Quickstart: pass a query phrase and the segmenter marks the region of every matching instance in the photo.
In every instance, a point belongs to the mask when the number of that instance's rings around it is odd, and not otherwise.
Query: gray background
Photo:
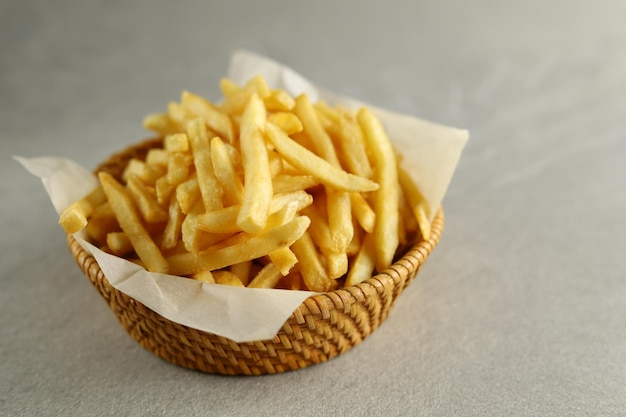
[[[626,223],[626,1],[461,1],[403,2],[311,1],[305,2],[29,1],[0,1],[0,213],[0,415],[104,416],[237,415],[274,416],[303,415],[626,416]],[[265,377],[223,377],[187,371],[158,359],[131,340],[73,262],[51,206],[39,181],[25,172],[9,156],[67,156],[91,168],[105,156],[147,136],[139,123],[145,114],[161,110],[185,88],[218,99],[218,81],[225,73],[230,52],[245,47],[284,62],[323,86],[387,108],[471,130],[471,137],[445,200],[447,222],[442,241],[417,278],[399,300],[387,322],[360,346],[332,361],[300,371]]]

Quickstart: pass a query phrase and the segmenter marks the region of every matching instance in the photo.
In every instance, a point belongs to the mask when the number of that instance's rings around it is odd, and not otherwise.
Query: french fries
[[[166,113],[149,115],[144,120],[144,126],[162,137],[162,147],[149,150],[143,159],[131,159],[118,179],[105,172],[99,174],[100,188],[68,207],[60,216],[60,223],[69,234],[84,229],[90,239],[104,250],[140,264],[150,271],[178,275],[208,283],[255,288],[278,288],[323,292],[360,283],[389,267],[401,252],[416,239],[429,237],[431,210],[408,173],[399,166],[397,155],[380,122],[368,108],[353,112],[321,102],[313,104],[306,95],[293,98],[283,90],[271,90],[259,75],[242,87],[225,78],[219,84],[225,98],[220,105],[185,90],[179,102],[169,102]]]

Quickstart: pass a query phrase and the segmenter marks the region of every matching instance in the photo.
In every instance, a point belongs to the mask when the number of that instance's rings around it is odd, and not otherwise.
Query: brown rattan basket
[[[301,368],[326,361],[348,350],[359,343],[376,329],[385,320],[398,296],[411,281],[439,240],[444,224],[443,211],[439,209],[433,221],[430,239],[417,242],[387,270],[357,285],[310,297],[295,310],[272,340],[238,343],[224,337],[187,327],[164,318],[141,303],[112,287],[95,260],[71,235],[67,237],[69,248],[79,266],[113,311],[127,332],[143,347],[169,362],[188,368],[211,373],[256,375],[277,373]],[[106,171],[119,178],[128,161],[134,157],[143,159],[150,148],[161,146],[161,139],[153,139],[138,144],[112,156],[97,168],[95,172]]]

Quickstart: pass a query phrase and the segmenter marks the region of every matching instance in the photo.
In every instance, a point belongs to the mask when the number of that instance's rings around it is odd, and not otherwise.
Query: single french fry
[[[277,268],[280,271],[281,275],[287,275],[290,271],[298,262],[298,258],[289,247],[285,247],[276,250],[268,254],[268,255],[272,262]]]
[[[241,91],[242,90],[240,86],[239,86],[231,80],[227,78],[222,78],[220,81],[220,89],[223,95],[223,96],[227,98]]]
[[[110,217],[106,216],[99,216],[97,217],[92,215],[87,224],[85,230],[90,239],[96,242],[106,242],[106,236],[112,232],[116,232],[121,230],[117,220],[114,215]]]
[[[166,260],[168,264],[170,274],[180,276],[191,276],[200,272],[204,272],[207,270],[200,270],[198,267],[199,260],[198,259],[198,255],[194,253],[183,252],[168,256]]]
[[[262,101],[271,95],[271,91],[268,86],[264,78],[260,75],[256,75],[249,80],[246,84],[244,88],[245,90],[256,94]]]
[[[296,256],[289,247],[283,247],[268,254],[269,257],[276,266],[282,275],[287,275],[293,266],[295,266],[298,261]],[[292,200],[278,211],[269,217],[267,227],[268,229],[278,227],[291,221],[295,218],[299,210],[299,202],[296,200]]]
[[[197,201],[182,220],[181,227],[181,238],[187,251],[191,253],[197,253],[200,249],[200,242],[202,231],[202,229],[198,227],[198,219],[203,212],[202,203],[201,201]]]
[[[339,120],[340,114],[338,110],[330,107],[326,101],[320,100],[314,106],[318,114],[322,114],[334,124],[337,125],[339,124]]]
[[[145,160],[148,165],[159,165],[166,169],[169,159],[169,154],[165,149],[159,148],[153,148],[148,151],[146,155],[146,159]]]
[[[190,171],[193,161],[193,157],[187,153],[179,152],[172,153],[168,163],[166,176],[169,183],[175,186],[186,180],[189,176]]]
[[[290,112],[279,112],[275,113],[272,113],[267,116],[267,121],[275,125],[283,130],[287,135],[291,135],[303,131],[303,127],[302,123],[298,117],[294,114]]]
[[[269,210],[270,214],[273,214],[277,212],[287,205],[293,202],[297,202],[297,211],[299,211],[313,203],[313,197],[305,191],[301,190],[297,190],[292,192],[286,193],[275,194],[272,199]]]
[[[101,187],[99,186],[86,196],[79,200],[73,203],[66,209],[62,212],[59,219],[59,223],[67,233],[73,234],[81,230],[87,226],[89,217],[94,210],[94,208],[102,204],[106,201],[106,197]]]
[[[406,170],[400,167],[398,173],[400,185],[405,195],[419,226],[423,238],[427,241],[430,237],[430,223],[429,219],[430,215],[430,211],[427,202]]]
[[[317,178],[326,185],[345,191],[354,191],[365,192],[374,191],[380,188],[378,184],[368,179],[356,176],[334,166],[305,148],[293,140],[288,136],[279,128],[269,122],[266,127],[268,138],[274,145],[276,149],[286,161],[306,174],[312,175]]]
[[[314,205],[302,209],[302,213],[311,219],[311,225],[308,230],[316,246],[326,255],[332,253],[334,250],[327,219],[325,217],[325,211],[323,214],[318,211]]]
[[[181,209],[185,214],[189,213],[193,206],[201,197],[201,195],[197,176],[193,175],[187,180],[178,185],[176,189],[176,197],[178,201],[179,205]]]
[[[346,279],[345,286],[355,285],[372,277],[373,272],[375,268],[376,259],[375,238],[374,234],[367,234],[364,239],[360,250],[351,266]]]
[[[255,235],[237,244],[216,249],[210,248],[200,253],[199,260],[199,265],[201,270],[213,270],[223,268],[239,262],[260,258],[280,248],[292,245],[298,239],[299,239],[309,226],[310,220],[305,216],[300,216],[289,223],[266,232],[259,235]]]
[[[220,270],[216,271],[213,271],[212,274],[216,283],[224,285],[227,285],[239,287],[244,287],[243,283],[239,280],[238,276],[227,270]]]
[[[283,166],[283,162],[281,156],[276,152],[272,150],[268,150],[268,158],[270,170],[270,174],[271,178],[273,178],[283,171],[284,167]]]
[[[332,253],[325,255],[327,263],[327,266],[329,277],[333,279],[337,279],[343,276],[347,273],[348,269],[348,257],[346,252],[341,252],[339,253]]]
[[[222,199],[223,191],[215,174],[211,157],[211,153],[207,130],[204,122],[200,119],[194,119],[187,124],[187,132],[192,149],[194,162],[200,191],[205,211],[215,210],[223,207]]]
[[[150,114],[143,119],[143,125],[145,129],[152,131],[164,136],[177,133],[183,130],[181,126],[170,118],[167,114]]]
[[[278,283],[283,275],[278,267],[273,263],[267,263],[261,270],[247,286],[250,288],[275,288]]]
[[[281,174],[273,178],[273,185],[274,193],[287,193],[295,191],[308,189],[320,184],[319,180],[315,177],[311,175],[297,175]]]
[[[234,126],[233,127],[236,131],[235,126],[239,124],[233,116],[238,116],[242,114],[253,92],[246,90],[241,90],[236,92],[231,95],[227,96],[225,101],[220,105],[220,110],[224,113],[229,115],[233,121]]]
[[[379,120],[367,108],[361,108],[358,113],[357,117],[359,124],[363,130],[365,140],[372,154],[373,162],[374,178],[380,187],[374,194],[374,210],[376,214],[376,223],[374,229],[376,252],[376,270],[381,272],[392,264],[394,255],[399,243],[398,229],[399,215],[399,186],[395,154],[392,146]]]
[[[184,90],[181,97],[181,105],[190,112],[190,113],[202,118],[209,127],[229,143],[233,143],[234,139],[233,127],[230,118],[219,110],[211,103],[207,100],[199,96]]]
[[[348,171],[356,175],[367,178],[372,178],[373,172],[366,151],[362,130],[354,117],[342,114],[339,119],[339,135],[340,139],[339,143],[342,150],[342,155]]]
[[[165,169],[162,167],[149,165],[142,161],[134,158],[129,161],[122,175],[122,179],[127,183],[129,176],[136,176],[145,184],[150,185],[154,185],[157,180],[165,174]]]
[[[350,196],[349,192],[336,190],[331,187],[326,187],[328,221],[334,252],[339,253],[345,253],[349,244],[353,238],[354,230],[352,220]]]
[[[370,206],[361,193],[351,192],[350,197],[352,212],[354,216],[357,220],[359,224],[366,232],[371,233],[375,230],[374,229],[376,219],[376,215],[374,211]]]
[[[180,152],[188,152],[189,148],[188,138],[186,133],[176,133],[165,136],[164,141],[164,149],[171,153]]]
[[[235,233],[241,231],[241,230],[237,223],[237,218],[241,209],[241,205],[235,205],[207,212],[200,215],[199,214],[197,226],[203,231],[215,233]]]
[[[170,200],[168,211],[169,216],[163,232],[163,236],[161,244],[161,248],[165,250],[174,248],[178,243],[181,233],[182,224],[184,219],[184,215],[181,209],[177,198],[173,195]]]
[[[231,272],[238,276],[243,285],[247,286],[250,280],[251,272],[252,261],[242,261],[244,262],[239,262],[231,266],[230,269]]]
[[[114,218],[115,216],[110,205],[107,200],[105,202],[94,207],[92,212],[91,214],[91,218]]]
[[[176,189],[176,185],[170,183],[166,174],[164,176],[158,179],[155,184],[155,190],[157,202],[160,206],[165,206]]]
[[[168,103],[167,111],[169,118],[182,128],[180,131],[184,132],[186,130],[185,125],[186,127],[187,122],[193,118],[193,114],[189,110],[178,103],[173,101]]]
[[[268,111],[279,111],[284,112],[292,110],[295,104],[294,100],[288,93],[283,90],[271,90],[270,95],[264,98],[264,103]]]
[[[309,290],[317,292],[324,292],[329,290],[331,286],[332,280],[324,267],[311,237],[307,231],[302,236],[302,237],[292,244],[291,248],[296,255],[299,261],[299,268],[304,282]]]
[[[304,131],[309,135],[316,153],[321,157],[332,165],[339,168],[340,164],[333,143],[331,139],[322,126],[319,120],[317,113],[310,102],[306,94],[302,94],[296,99],[295,103],[294,112],[301,121],[304,127]]]
[[[225,204],[230,205],[237,204],[241,204],[243,197],[243,183],[237,174],[233,165],[232,160],[224,143],[220,138],[216,136],[210,141],[211,153],[211,157],[215,175],[221,186],[224,191],[223,197]]]
[[[162,254],[142,224],[131,198],[124,187],[120,184],[109,174],[102,171],[99,175],[100,182],[121,228],[130,240],[138,256],[145,264],[148,270],[153,272],[168,273],[169,266]]]
[[[107,234],[106,243],[108,247],[114,255],[119,256],[123,256],[133,251],[133,247],[132,244],[126,235],[122,232],[112,232]]]
[[[273,194],[271,176],[267,151],[263,134],[266,116],[266,112],[262,102],[258,95],[252,94],[243,115],[241,126],[240,144],[242,161],[244,173],[244,192],[242,206],[237,222],[241,229],[249,233],[258,233],[265,228],[271,200]]]
[[[193,278],[200,281],[210,283],[216,283],[215,277],[211,271],[201,271],[192,275],[192,279]]]
[[[157,223],[166,221],[168,216],[167,212],[159,206],[156,197],[139,179],[136,175],[130,175],[127,182],[127,187],[137,206],[144,220],[149,223]]]

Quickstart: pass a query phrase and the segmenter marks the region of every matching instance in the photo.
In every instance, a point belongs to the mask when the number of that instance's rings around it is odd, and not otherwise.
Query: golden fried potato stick
[[[146,185],[143,184],[136,175],[130,175],[127,182],[127,188],[134,200],[139,211],[146,222],[153,223],[163,222],[167,220],[168,214],[158,203],[156,195],[151,192]]]
[[[277,266],[273,263],[267,263],[248,285],[249,288],[275,288],[278,283],[283,275]]]
[[[354,191],[365,192],[374,191],[379,188],[378,184],[368,179],[356,176],[332,165],[326,161],[296,142],[284,133],[281,129],[269,122],[266,127],[268,138],[274,145],[276,149],[286,161],[304,173],[311,175],[317,178],[324,184],[345,191]]]
[[[282,275],[287,275],[293,266],[297,264],[298,260],[296,256],[289,247],[282,247],[268,254],[268,256],[275,265]],[[275,213],[268,218],[268,229],[278,227],[291,221],[295,218],[299,210],[299,202],[296,200],[292,200]]]
[[[194,117],[190,110],[184,107],[180,104],[172,101],[168,103],[167,109],[167,113],[170,119],[179,126],[180,126],[180,130],[177,132],[185,132],[186,128],[185,127],[188,121]]]
[[[419,226],[423,238],[427,241],[430,237],[430,223],[429,219],[430,215],[428,204],[407,171],[400,167],[398,171],[399,181]]]
[[[192,275],[192,279],[193,278],[200,281],[210,283],[216,283],[216,279],[211,271],[202,271]]]
[[[203,231],[215,233],[236,233],[241,231],[240,227],[237,224],[237,218],[241,209],[241,205],[235,205],[207,212],[199,215],[197,226]]]
[[[220,89],[224,97],[228,98],[237,93],[241,92],[242,88],[235,83],[231,80],[227,78],[222,78],[220,81]]]
[[[174,195],[171,195],[168,211],[169,216],[163,232],[163,236],[161,244],[161,248],[165,250],[174,248],[177,244],[181,235],[181,229],[184,218],[184,215],[179,205],[178,200]]]
[[[209,248],[203,251],[198,254],[198,262],[199,270],[211,270],[220,269],[237,263],[262,257],[280,248],[289,246],[303,235],[310,223],[309,217],[304,216],[299,216],[290,222],[282,226],[270,230],[258,235],[254,235],[238,243],[231,246],[222,247],[217,249]]]
[[[195,119],[187,123],[187,133],[191,145],[196,172],[200,191],[205,210],[210,211],[218,209],[223,207],[222,198],[223,191],[214,171],[211,155],[210,145],[206,125],[202,119]]]
[[[345,286],[355,285],[368,279],[371,278],[375,267],[376,258],[375,241],[374,243],[375,237],[373,234],[367,234],[364,239],[361,247],[350,268],[346,279]]]
[[[188,152],[189,148],[188,138],[186,133],[177,133],[173,134],[169,134],[164,137],[164,149],[171,153],[178,152]]]
[[[371,152],[373,162],[374,178],[381,187],[374,193],[374,210],[376,214],[376,222],[374,230],[376,251],[376,269],[381,272],[392,264],[394,255],[399,243],[398,229],[399,215],[399,187],[396,158],[393,147],[386,134],[380,121],[366,107],[358,110],[357,119],[364,133],[364,138]]]
[[[256,75],[249,80],[245,85],[244,90],[249,91],[256,94],[262,101],[271,95],[271,91],[268,86],[264,78],[260,75]]]
[[[356,120],[350,115],[342,114],[339,118],[339,135],[340,139],[339,143],[342,150],[342,155],[348,171],[356,175],[367,178],[372,178],[373,172],[367,154],[362,131]]]
[[[158,204],[164,207],[168,202],[176,189],[176,185],[170,183],[168,179],[166,174],[156,181],[155,186],[156,199]]]
[[[109,174],[102,171],[99,175],[99,180],[121,228],[132,244],[141,261],[146,265],[147,269],[153,272],[168,273],[169,266],[159,249],[143,226],[138,213],[131,198],[124,187],[120,184]]]
[[[181,209],[185,214],[189,213],[196,202],[201,198],[201,194],[199,186],[198,178],[195,174],[188,179],[177,186],[175,194]]]
[[[130,176],[135,175],[144,183],[150,185],[154,185],[157,180],[166,172],[164,167],[149,165],[138,159],[134,158],[129,161],[122,175],[122,180],[127,181]]]
[[[220,111],[210,102],[204,98],[184,90],[181,97],[181,105],[190,113],[203,119],[207,125],[229,143],[234,143],[234,134],[231,119],[225,114]]]
[[[234,205],[201,214],[198,219],[198,227],[206,232],[219,233],[235,233],[242,230],[237,223],[237,219],[242,205]],[[299,210],[311,204],[314,201],[311,195],[301,190],[289,193],[275,194],[270,204],[269,211],[270,215],[276,213],[289,203],[293,202],[297,202],[297,209]]]
[[[193,162],[193,156],[187,153],[181,152],[173,152],[168,162],[167,171],[166,177],[170,184],[175,185],[175,186],[188,179],[191,166]]]
[[[172,134],[180,133],[183,129],[180,124],[174,121],[166,114],[151,114],[146,116],[143,120],[143,125],[145,129],[155,132],[162,136],[166,136]]]
[[[210,141],[211,153],[211,157],[215,174],[224,191],[223,199],[225,204],[231,205],[236,204],[241,204],[243,200],[243,184],[236,172],[227,148],[222,140],[216,136]]]
[[[277,126],[283,130],[287,135],[289,135],[303,131],[303,127],[302,123],[296,115],[290,112],[278,112],[276,113],[272,113],[267,116],[267,121]]]
[[[122,232],[112,232],[107,234],[106,241],[107,246],[115,256],[123,256],[133,251],[133,248],[132,244],[126,235]]]
[[[352,211],[359,224],[365,231],[369,233],[373,233],[376,219],[376,215],[374,211],[370,206],[361,193],[351,192],[350,197]]]
[[[304,282],[309,290],[317,292],[323,292],[327,291],[331,288],[333,280],[331,279],[323,265],[309,232],[305,232],[302,237],[292,244],[291,248],[296,255],[299,261],[299,268]]]
[[[274,193],[287,193],[300,190],[305,190],[320,184],[319,180],[315,177],[311,175],[298,175],[280,174],[273,178],[273,185]]]
[[[269,96],[264,99],[265,106],[268,111],[276,111],[285,112],[290,111],[294,108],[295,103],[294,99],[286,92],[282,90],[272,90]]]
[[[220,270],[216,271],[213,271],[212,274],[216,283],[224,285],[227,285],[239,287],[244,287],[244,284],[240,280],[237,275],[227,270]]]
[[[242,162],[244,173],[244,191],[242,207],[238,217],[237,223],[241,229],[249,233],[258,233],[265,229],[273,192],[271,174],[267,150],[263,134],[266,118],[266,111],[262,101],[257,94],[253,94],[250,98],[243,115],[240,128],[240,145]]]
[[[339,253],[345,253],[354,235],[354,230],[352,222],[350,192],[336,190],[331,187],[326,187],[328,221],[334,252]]]
[[[252,261],[246,261],[240,262],[235,264],[230,267],[231,272],[238,276],[243,285],[247,286],[250,280]]]
[[[61,213],[59,223],[67,233],[75,233],[86,227],[88,223],[88,219],[96,207],[102,204],[106,201],[106,197],[101,187],[99,186],[83,198],[73,203]]]

